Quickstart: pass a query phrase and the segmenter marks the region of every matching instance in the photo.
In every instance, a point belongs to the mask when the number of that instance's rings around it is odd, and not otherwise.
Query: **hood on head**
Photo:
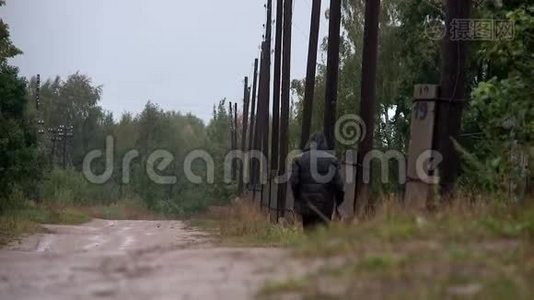
[[[304,151],[315,150],[328,150],[328,144],[326,138],[323,133],[314,133],[310,138],[308,142],[305,147]]]

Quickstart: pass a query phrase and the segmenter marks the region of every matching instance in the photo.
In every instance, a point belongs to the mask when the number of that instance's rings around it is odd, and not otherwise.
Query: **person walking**
[[[344,197],[343,184],[339,170],[339,164],[337,158],[327,150],[329,150],[325,136],[321,133],[317,133],[312,135],[302,154],[295,158],[292,167],[290,182],[295,202],[295,211],[301,215],[302,219],[302,223],[305,231],[314,230],[317,226],[326,225],[332,220],[333,214],[342,203]]]

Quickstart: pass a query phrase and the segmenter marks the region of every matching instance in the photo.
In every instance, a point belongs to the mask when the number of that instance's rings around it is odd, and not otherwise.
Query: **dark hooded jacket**
[[[340,176],[338,161],[335,156],[328,152],[328,147],[325,136],[321,134],[315,134],[311,138],[303,153],[297,157],[293,163],[290,181],[295,201],[295,208],[297,212],[303,215],[316,214],[318,209],[327,219],[332,216],[335,200],[338,206],[343,202],[343,183]]]

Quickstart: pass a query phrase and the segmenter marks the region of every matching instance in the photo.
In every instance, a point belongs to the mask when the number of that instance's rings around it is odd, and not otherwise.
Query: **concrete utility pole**
[[[307,71],[305,85],[303,116],[301,137],[300,144],[300,149],[304,149],[305,146],[310,136],[313,106],[315,87],[315,83],[319,34],[320,24],[321,0],[313,0],[312,6],[311,19],[309,43],[308,54]]]
[[[365,156],[373,149],[375,108],[376,106],[376,77],[377,59],[378,37],[378,29],[380,9],[380,0],[366,0],[365,11],[364,38],[362,58],[361,92],[360,115],[366,127],[366,134],[358,148],[357,165],[358,167],[356,176],[355,207],[355,211],[356,215],[362,213],[362,209],[372,208],[372,200],[370,183],[364,182],[364,173],[372,171],[363,169]]]
[[[281,96],[281,124],[280,147],[279,174],[280,176],[284,176],[286,172],[286,161],[288,153],[289,131],[289,115],[290,93],[290,88],[291,56],[292,12],[293,0],[285,0],[284,5],[283,47],[282,83]],[[287,184],[285,182],[279,184],[278,190],[277,217],[284,217],[286,200]]]
[[[452,194],[459,167],[459,156],[453,145],[452,139],[457,139],[460,133],[461,125],[462,113],[465,101],[466,80],[465,75],[465,65],[467,53],[467,44],[463,36],[461,24],[456,23],[470,17],[471,0],[458,1],[454,0],[446,0],[446,34],[442,42],[440,92],[440,99],[437,110],[435,141],[435,149],[443,155],[443,160],[439,167],[440,185],[440,193],[446,198],[450,197]]]
[[[241,145],[241,149],[245,154],[246,148],[246,143],[248,124],[248,114],[249,104],[250,90],[248,86],[248,77],[244,77],[244,88],[243,105],[242,128]],[[243,194],[243,188],[245,179],[245,165],[244,161],[245,157],[240,164],[240,175],[238,189],[239,195]]]
[[[337,94],[338,77],[339,69],[340,34],[341,14],[341,0],[331,0],[330,5],[328,46],[327,57],[326,89],[325,96],[324,128],[324,132],[330,149],[335,149],[335,128],[336,116]]]
[[[410,137],[407,165],[407,181],[405,185],[404,202],[405,207],[416,212],[424,212],[428,207],[427,205],[435,185],[438,182],[434,182],[428,178],[421,177],[421,170],[426,174],[430,175],[433,170],[432,161],[438,157],[428,157],[430,163],[422,167],[418,165],[418,161],[426,155],[427,151],[433,149],[433,144],[435,128],[435,122],[437,102],[439,98],[439,86],[430,84],[417,84],[414,88],[414,97],[412,107]]]

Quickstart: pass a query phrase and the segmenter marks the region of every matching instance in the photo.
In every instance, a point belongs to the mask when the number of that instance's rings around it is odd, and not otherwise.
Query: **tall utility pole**
[[[233,118],[233,107],[232,102],[229,102],[229,108],[230,126],[230,150],[235,150],[234,143],[234,135]]]
[[[235,139],[234,116],[233,118],[233,106],[232,102],[229,102],[230,132],[230,149],[231,151],[236,150]],[[232,160],[231,165],[231,172],[232,180],[235,180],[236,176],[236,169],[235,160]]]
[[[262,49],[262,61],[260,81],[260,91],[259,100],[261,104],[261,110],[258,110],[262,117],[258,119],[262,123],[261,128],[261,145],[262,153],[268,165],[262,166],[263,173],[268,175],[269,145],[269,113],[270,91],[270,84],[271,52],[272,22],[272,0],[268,0],[266,7],[267,13],[265,38]],[[265,188],[263,185],[262,190]],[[266,193],[262,193],[263,196]]]
[[[256,151],[259,150],[258,145],[259,145],[260,131],[259,113],[260,104],[259,99],[256,104],[257,97],[258,71],[258,58],[254,62],[254,82],[252,88],[252,112],[250,132],[250,150]],[[256,189],[258,169],[258,162],[251,157],[250,164],[250,186],[252,190],[252,201],[256,201]],[[264,55],[260,54],[260,58]]]
[[[315,83],[318,49],[318,44],[320,24],[321,0],[313,0],[312,6],[311,19],[309,43],[308,54],[307,71],[305,85],[303,116],[301,137],[300,144],[300,149],[304,149],[310,135],[312,116],[313,104],[315,89]]]
[[[254,150],[254,143],[256,127],[256,103],[258,68],[258,59],[255,59],[254,66],[253,81],[253,85],[251,99],[251,105],[250,109],[251,115],[250,119],[249,140],[248,151]],[[255,194],[254,187],[254,175],[255,163],[251,156],[249,159],[249,188],[252,189],[253,195],[252,200],[254,201]]]
[[[284,13],[283,36],[283,52],[282,75],[281,104],[281,125],[280,146],[279,175],[284,176],[286,172],[286,161],[288,153],[289,131],[289,113],[290,91],[291,54],[292,17],[292,12],[293,0],[284,0]],[[279,184],[278,190],[277,217],[284,217],[285,209],[287,187],[287,183],[284,182]]]
[[[362,209],[372,208],[370,193],[371,191],[369,183],[364,183],[364,173],[372,171],[363,169],[365,156],[372,151],[374,135],[374,124],[376,101],[376,77],[377,59],[378,37],[378,30],[380,7],[380,0],[366,0],[365,11],[364,38],[362,57],[361,93],[360,112],[361,117],[366,127],[366,134],[358,148],[357,165],[358,167],[356,176],[355,207],[356,214],[362,213]]]
[[[241,150],[245,156],[246,147],[246,143],[248,124],[248,114],[249,104],[250,90],[248,84],[248,77],[244,77],[244,87],[243,106],[242,127],[241,146]],[[245,179],[245,164],[243,159],[240,164],[240,177],[239,179],[238,192],[240,196],[243,192],[243,187]]]
[[[271,53],[272,23],[272,0],[267,0],[267,19],[266,23],[265,46],[265,62],[264,60],[265,68],[265,74],[263,83],[264,99],[264,104],[263,119],[264,129],[262,138],[263,138],[262,145],[263,143],[264,154],[266,158],[268,158],[269,150],[268,151],[269,143],[269,113],[270,91],[270,83]],[[265,166],[266,170],[269,167]]]
[[[236,101],[234,104],[234,125],[233,123],[234,131],[234,149],[237,150],[238,148],[238,128],[239,130],[238,121],[238,106]]]
[[[37,74],[36,77],[36,83],[35,96],[35,100],[36,110],[39,111],[40,109],[40,89],[41,81],[40,74]]]
[[[280,135],[279,131],[280,127],[280,104],[281,82],[282,49],[282,35],[284,12],[284,0],[277,0],[276,13],[276,25],[275,46],[273,84],[273,96],[272,119],[271,155],[271,169],[272,175],[275,175],[278,169],[278,164],[279,142]]]
[[[63,149],[62,153],[63,157],[62,162],[63,168],[65,171],[66,167],[66,148],[67,140],[67,136],[65,135],[63,139]]]
[[[58,131],[59,135],[62,139],[63,144],[62,155],[62,165],[63,169],[66,169],[67,163],[67,140],[73,137],[73,131],[74,127],[70,125],[66,126],[64,125],[60,125]]]
[[[257,87],[258,65],[258,59],[256,58],[254,63],[253,84],[251,98],[251,102],[250,111],[251,115],[250,120],[249,141],[248,150],[252,150],[253,148],[253,143],[255,127],[256,119],[255,121],[256,113],[256,97]]]
[[[337,93],[339,66],[340,36],[341,12],[341,0],[331,0],[330,5],[328,46],[327,57],[326,89],[325,96],[324,128],[324,132],[330,149],[335,149],[335,129],[336,115]]]
[[[457,139],[460,132],[461,126],[462,113],[465,101],[466,80],[465,77],[465,65],[467,53],[467,43],[461,37],[462,32],[457,32],[460,28],[454,30],[453,24],[460,19],[466,19],[470,17],[471,0],[458,1],[452,0],[446,0],[446,6],[447,10],[446,15],[446,34],[442,42],[440,92],[440,100],[438,103],[434,140],[435,149],[443,155],[443,160],[439,167],[440,185],[440,193],[446,198],[450,197],[452,194],[459,167],[459,157],[457,152],[454,148],[452,140]]]
[[[55,155],[56,141],[60,140],[58,138],[57,128],[48,128],[48,131],[50,135],[51,133],[52,148],[51,146],[50,159],[51,165],[54,166],[55,164]]]
[[[43,117],[43,115],[40,111],[41,103],[40,97],[40,93],[41,79],[40,74],[37,74],[36,78],[35,97],[36,114],[38,119],[37,120],[37,132],[40,136],[45,134],[45,130],[44,128],[45,122],[42,117]]]
[[[260,64],[259,81],[258,88],[257,103],[253,143],[254,150],[258,151],[262,150],[261,144],[262,142],[263,127],[262,116],[264,108],[264,100],[263,83],[266,70],[264,61],[265,59],[265,41],[262,41],[261,47]],[[253,159],[251,164],[252,166],[252,175],[253,197],[253,201],[255,201],[256,191],[257,187],[260,182],[260,172],[261,166],[257,160]],[[260,199],[261,202],[261,196]]]

